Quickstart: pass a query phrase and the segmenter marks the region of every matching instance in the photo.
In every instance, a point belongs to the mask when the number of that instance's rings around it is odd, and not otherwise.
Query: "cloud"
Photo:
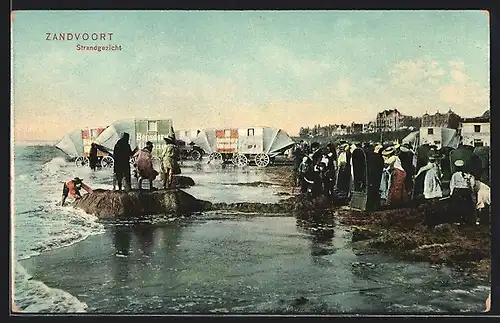
[[[442,76],[446,73],[444,69],[440,67],[439,63],[435,61],[430,61],[427,59],[416,59],[414,60],[407,60],[396,63],[389,73],[392,84],[405,85],[412,85],[416,83],[431,81]]]
[[[274,45],[268,44],[260,47],[257,57],[259,61],[271,68],[275,68],[288,73],[292,76],[301,79],[320,75],[333,70],[338,63],[334,61],[307,59],[298,57],[290,51],[284,48]]]

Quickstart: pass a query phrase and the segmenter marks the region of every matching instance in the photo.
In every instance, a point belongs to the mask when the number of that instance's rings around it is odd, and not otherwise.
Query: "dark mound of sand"
[[[83,195],[81,199],[75,200],[73,206],[96,216],[101,219],[134,217],[151,214],[184,214],[201,211],[210,208],[211,203],[203,200],[199,200],[187,193],[179,189],[157,190],[153,191],[143,190],[135,190],[128,192],[97,189],[92,193]]]

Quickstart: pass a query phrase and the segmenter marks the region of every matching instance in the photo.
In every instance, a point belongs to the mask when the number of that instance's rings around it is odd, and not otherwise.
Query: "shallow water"
[[[482,311],[488,288],[483,281],[465,281],[463,276],[445,267],[432,267],[426,264],[401,262],[376,254],[364,254],[350,245],[350,233],[332,223],[319,224],[290,217],[243,217],[225,216],[216,212],[199,217],[173,220],[165,218],[161,223],[152,224],[145,222],[139,224],[117,225],[109,224],[105,234],[91,237],[81,243],[24,261],[23,265],[35,278],[74,295],[88,305],[88,312],[171,313],[329,313],[364,312],[439,312]]]
[[[141,222],[100,223],[93,217],[68,207],[57,206],[63,181],[77,175],[84,178],[93,188],[111,188],[111,170],[104,170],[92,173],[87,169],[80,169],[65,161],[61,153],[51,147],[16,147],[15,206],[15,299],[20,308],[28,312],[85,312],[188,313],[328,313],[351,312],[441,312],[482,311],[489,289],[487,282],[477,281],[445,267],[435,267],[422,263],[407,263],[364,250],[358,250],[350,242],[350,233],[330,218],[302,219],[294,217],[255,217],[212,212],[188,218],[175,219],[166,215],[145,217]],[[185,163],[182,172],[195,180],[196,186],[185,190],[196,197],[214,202],[276,202],[279,198],[276,193],[284,190],[273,184],[266,172],[255,167],[240,169],[215,167],[201,163]]]

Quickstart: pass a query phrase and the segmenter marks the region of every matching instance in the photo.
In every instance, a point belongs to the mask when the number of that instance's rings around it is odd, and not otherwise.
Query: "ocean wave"
[[[95,216],[89,215],[70,206],[60,207],[62,183],[76,176],[86,179],[88,184],[94,188],[91,170],[87,168],[77,168],[73,163],[67,162],[65,158],[56,156],[53,150],[46,147],[29,147],[24,154],[20,154],[16,171],[16,178],[14,194],[14,255],[17,260],[28,259],[48,251],[72,245],[86,239],[90,236],[104,233],[104,227]],[[33,280],[20,264],[15,262],[15,302],[24,312],[49,313],[85,312],[88,306],[72,295],[62,290],[49,287],[40,281]],[[96,179],[109,175],[103,174]],[[68,202],[73,198],[69,197]]]
[[[87,304],[81,301],[74,296],[62,290],[50,287],[40,281],[34,280],[32,276],[28,274],[22,265],[16,262],[14,266],[15,272],[14,295],[14,301],[21,311],[28,313],[82,313],[86,312],[88,308]]]

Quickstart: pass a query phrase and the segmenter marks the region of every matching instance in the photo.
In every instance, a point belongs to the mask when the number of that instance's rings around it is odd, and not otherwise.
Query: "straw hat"
[[[463,167],[465,164],[463,160],[456,160],[454,163],[455,166],[459,167]]]
[[[374,148],[374,152],[377,153],[379,153],[380,150],[383,146],[381,144],[377,144]]]
[[[383,156],[388,156],[394,153],[395,151],[395,150],[394,146],[390,146],[390,147],[385,148],[382,153]]]
[[[170,134],[165,137],[164,138],[165,141],[174,141],[174,138],[172,134]]]

